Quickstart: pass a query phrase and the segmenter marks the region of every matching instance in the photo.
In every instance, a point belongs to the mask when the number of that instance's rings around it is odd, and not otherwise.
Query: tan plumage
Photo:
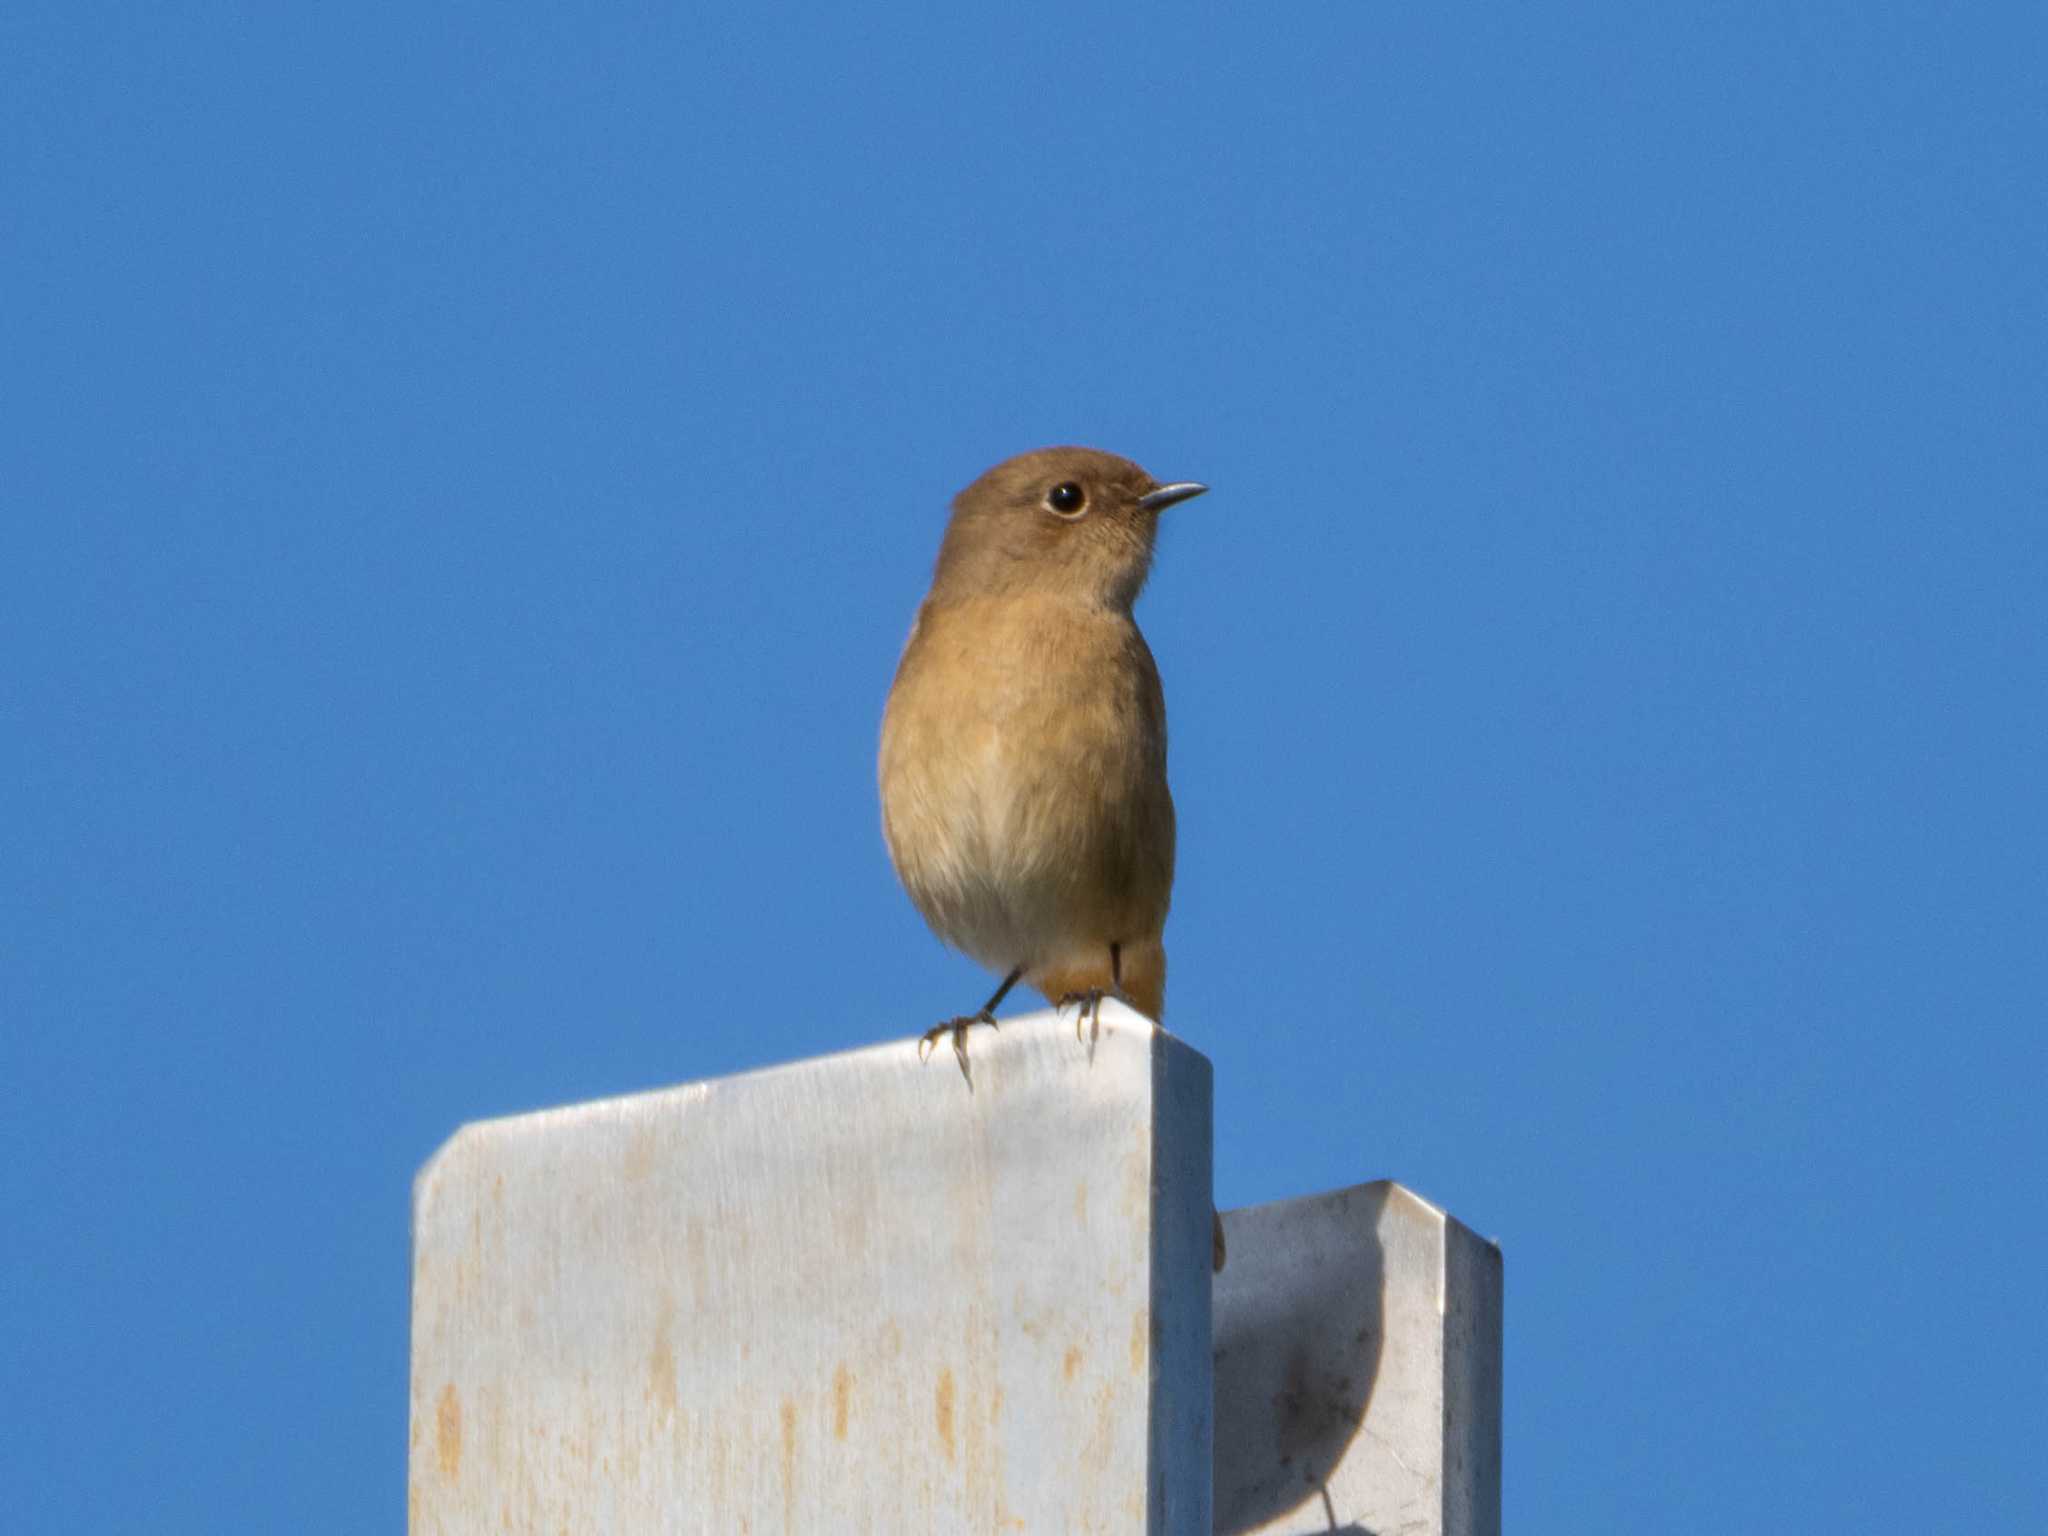
[[[879,761],[884,833],[895,868],[913,902],[940,936],[1001,975],[1016,973],[1055,1002],[1117,991],[1155,1020],[1163,1014],[1165,957],[1162,939],[1174,869],[1174,811],[1167,783],[1165,706],[1155,662],[1130,612],[1149,568],[1158,511],[1201,490],[1189,483],[1162,487],[1133,463],[1092,449],[1058,448],[1022,455],[989,471],[957,497],[929,591],[911,631],[886,708]],[[961,1051],[963,1029],[987,1009],[948,1024]]]

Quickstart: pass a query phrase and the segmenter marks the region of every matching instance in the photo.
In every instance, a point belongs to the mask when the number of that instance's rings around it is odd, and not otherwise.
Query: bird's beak
[[[1195,482],[1178,482],[1160,486],[1139,498],[1137,505],[1146,511],[1155,513],[1204,493],[1209,487]]]

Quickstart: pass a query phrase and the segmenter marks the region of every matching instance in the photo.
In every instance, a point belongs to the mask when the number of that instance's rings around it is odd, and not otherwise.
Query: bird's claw
[[[1056,1012],[1071,1004],[1079,1004],[1076,1019],[1076,1036],[1078,1042],[1086,1042],[1090,1038],[1083,1033],[1083,1026],[1092,1022],[1094,1036],[1099,1038],[1101,1003],[1106,994],[1102,988],[1092,988],[1087,990],[1067,992],[1054,1004]]]
[[[971,1082],[966,1041],[968,1029],[976,1024],[986,1024],[993,1028],[1000,1027],[991,1010],[985,1009],[975,1014],[958,1016],[940,1023],[923,1033],[919,1040],[918,1051],[920,1063],[927,1061],[941,1038],[950,1035],[953,1050],[963,1075]]]

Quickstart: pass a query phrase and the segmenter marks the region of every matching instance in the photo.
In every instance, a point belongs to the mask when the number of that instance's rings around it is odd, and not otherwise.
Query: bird
[[[983,473],[954,498],[928,592],[917,611],[886,702],[877,764],[883,829],[893,867],[911,901],[939,937],[1003,978],[981,1009],[945,1020],[922,1035],[921,1056],[947,1035],[968,1082],[967,1031],[996,1021],[994,1010],[1021,979],[1059,1008],[1078,1003],[1077,1034],[1107,994],[1120,997],[1158,1023],[1163,1018],[1166,966],[1163,936],[1175,871],[1175,813],[1168,785],[1165,705],[1157,666],[1132,613],[1151,567],[1160,513],[1209,489],[1193,481],[1159,482],[1130,460],[1088,447],[1047,447],[1010,458]]]

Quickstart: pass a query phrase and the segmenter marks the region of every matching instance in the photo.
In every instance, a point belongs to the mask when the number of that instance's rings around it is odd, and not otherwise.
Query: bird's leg
[[[950,1034],[955,1055],[963,1074],[971,1084],[966,1045],[966,1031],[976,1023],[998,1027],[993,1011],[1022,976],[1024,967],[1020,965],[1011,971],[992,995],[977,1013],[955,1017],[932,1027],[920,1037],[919,1056],[921,1062],[927,1059],[941,1037]]]

